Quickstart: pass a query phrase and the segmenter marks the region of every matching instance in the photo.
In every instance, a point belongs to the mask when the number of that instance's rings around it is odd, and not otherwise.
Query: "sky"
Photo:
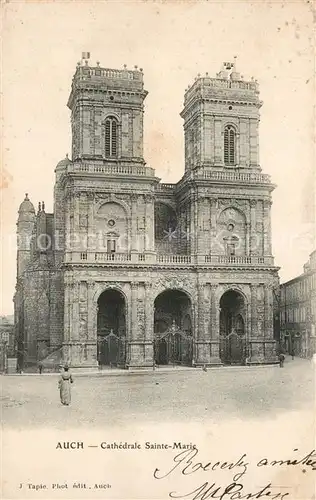
[[[0,314],[12,314],[16,271],[16,225],[17,211],[26,191],[35,206],[44,199],[47,212],[52,212],[53,202],[54,168],[67,153],[71,154],[70,111],[66,106],[75,69],[83,51],[91,51],[91,66],[99,60],[102,67],[121,69],[125,63],[130,70],[136,65],[143,68],[145,87],[149,92],[145,102],[144,155],[148,166],[155,168],[157,176],[165,182],[177,182],[184,172],[183,125],[179,114],[182,109],[184,91],[199,73],[215,76],[224,61],[230,61],[237,55],[237,68],[246,80],[253,77],[259,81],[261,98],[264,103],[261,109],[260,134],[260,161],[263,172],[270,174],[277,187],[273,194],[272,219],[272,237],[275,262],[280,268],[281,282],[299,274],[315,245],[315,210],[313,206],[315,191],[315,107],[314,50],[312,2],[302,0],[297,2],[237,1],[220,2],[175,0],[155,1],[130,1],[68,2],[10,2],[2,5],[2,65],[1,88],[2,105],[1,194],[2,260]]]

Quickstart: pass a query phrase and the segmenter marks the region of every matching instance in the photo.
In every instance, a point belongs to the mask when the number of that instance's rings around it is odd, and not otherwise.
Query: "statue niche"
[[[212,253],[219,255],[227,255],[228,257],[241,256],[246,255],[246,216],[239,210],[233,207],[229,207],[220,212],[217,220],[215,241],[212,242]]]
[[[97,245],[99,246],[99,250],[105,252],[112,254],[118,252],[120,253],[127,252],[129,247],[128,228],[128,219],[124,208],[120,204],[113,202],[107,202],[100,206],[96,215],[96,221]]]

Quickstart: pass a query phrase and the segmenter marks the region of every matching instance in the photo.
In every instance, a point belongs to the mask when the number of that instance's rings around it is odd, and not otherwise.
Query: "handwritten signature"
[[[165,474],[159,476],[159,469],[156,468],[154,472],[154,477],[157,479],[161,479],[168,476],[175,471],[178,467],[182,466],[181,473],[184,475],[188,475],[197,472],[199,469],[205,472],[210,471],[215,471],[217,468],[222,470],[227,469],[232,470],[238,467],[242,468],[241,472],[235,474],[232,481],[238,481],[247,471],[249,464],[250,463],[243,461],[247,454],[243,454],[237,461],[229,463],[227,462],[215,462],[213,465],[210,461],[203,465],[201,462],[197,462],[193,463],[193,459],[198,455],[198,448],[191,450],[186,450],[182,452],[175,456],[173,460],[176,464]]]
[[[172,466],[164,472],[157,468],[155,469],[153,474],[154,478],[160,480],[172,475],[177,471],[184,476],[194,474],[199,471],[204,472],[213,472],[223,470],[233,471],[234,475],[231,483],[225,486],[218,485],[214,482],[206,481],[188,493],[181,493],[173,491],[169,493],[169,498],[191,498],[191,500],[205,500],[209,499],[228,500],[244,500],[259,499],[267,496],[271,500],[283,500],[290,492],[284,492],[276,491],[276,489],[270,482],[254,492],[245,492],[244,486],[240,481],[247,473],[250,463],[246,459],[247,455],[243,454],[236,461],[217,461],[213,462],[209,461],[204,463],[198,459],[199,449],[195,449],[185,450],[176,455],[173,459]],[[293,458],[282,460],[270,460],[266,458],[262,458],[255,464],[257,468],[269,466],[273,467],[292,466],[296,466],[301,465],[316,470],[316,452],[313,450],[301,458]],[[295,447],[294,452],[300,451]]]

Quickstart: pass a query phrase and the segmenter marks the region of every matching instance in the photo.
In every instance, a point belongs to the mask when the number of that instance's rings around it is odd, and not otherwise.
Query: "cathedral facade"
[[[77,65],[68,102],[71,111],[72,155],[58,163],[55,170],[54,214],[46,213],[44,202],[39,203],[37,214],[27,195],[20,206],[18,220],[17,284],[15,298],[15,325],[20,365],[33,364],[59,352],[62,363],[67,363],[74,369],[94,369],[99,366],[115,366],[125,368],[140,368],[166,364],[196,366],[271,363],[277,361],[273,328],[273,289],[278,286],[278,271],[272,255],[270,213],[273,186],[268,175],[262,173],[259,161],[259,112],[261,104],[257,81],[244,81],[233,64],[225,63],[216,77],[199,76],[185,92],[182,116],[184,122],[185,162],[183,177],[175,184],[163,184],[143,159],[143,116],[145,95],[142,69],[111,70],[83,61]]]

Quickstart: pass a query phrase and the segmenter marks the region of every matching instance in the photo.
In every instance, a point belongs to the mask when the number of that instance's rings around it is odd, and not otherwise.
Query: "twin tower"
[[[245,81],[232,63],[224,63],[222,70],[214,77],[199,75],[185,93],[183,111],[185,142],[185,164],[183,177],[175,184],[163,184],[143,158],[143,124],[144,102],[147,92],[144,88],[142,68],[114,70],[100,67],[99,63],[92,68],[86,60],[78,63],[73,79],[68,105],[71,111],[72,155],[57,164],[54,194],[54,213],[46,213],[44,203],[40,204],[37,215],[27,195],[19,210],[18,226],[17,285],[15,299],[15,323],[20,365],[33,364],[40,360],[53,366],[67,362],[74,369],[92,369],[109,366],[143,368],[155,365],[176,364],[195,366],[221,364],[251,364],[276,362],[273,328],[274,287],[278,286],[278,274],[272,257],[270,215],[272,185],[269,176],[260,172],[258,131],[260,102],[257,81]]]

